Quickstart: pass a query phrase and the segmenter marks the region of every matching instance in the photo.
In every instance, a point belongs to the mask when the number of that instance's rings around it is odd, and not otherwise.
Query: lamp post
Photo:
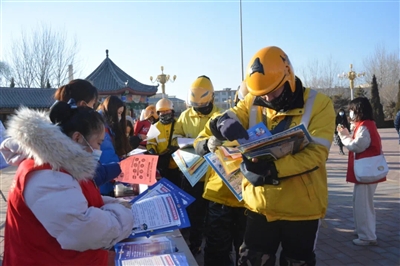
[[[169,75],[163,73],[164,68],[162,65],[161,68],[162,73],[158,75],[157,76],[155,80],[153,82],[153,76],[150,76],[150,80],[154,83],[157,82],[161,84],[162,90],[162,98],[165,98],[165,83],[167,83],[169,81],[174,82],[176,79],[176,75],[175,75],[172,77]]]
[[[338,75],[338,78],[344,79],[345,78],[349,79],[350,83],[351,96],[351,100],[355,99],[354,98],[354,94],[353,92],[354,86],[354,81],[357,77],[361,77],[365,75],[365,73],[364,72],[360,73],[356,73],[353,69],[353,65],[351,63],[350,66],[350,71],[347,73],[343,72],[343,73]]]

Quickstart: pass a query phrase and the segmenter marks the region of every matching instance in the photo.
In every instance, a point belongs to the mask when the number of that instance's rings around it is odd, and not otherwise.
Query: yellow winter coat
[[[219,113],[220,109],[214,105],[212,111],[207,115],[202,115],[195,111],[192,107],[187,109],[180,115],[174,128],[174,135],[179,135],[183,137],[190,138],[196,138],[201,131],[202,131],[207,123],[214,113]]]
[[[202,131],[212,115],[216,113],[220,113],[220,109],[214,104],[212,111],[207,115],[202,115],[195,111],[192,107],[188,109],[181,113],[174,128],[174,135],[189,138],[196,138],[201,131]],[[203,176],[199,182],[204,182],[205,178]]]
[[[239,202],[235,196],[223,182],[216,172],[210,167],[209,168],[206,174],[204,191],[203,198],[214,202],[232,207],[244,207],[243,201]],[[212,134],[209,125],[208,121],[203,131],[200,132],[200,133],[194,142],[195,147],[200,141],[209,138],[214,135]],[[219,115],[222,114],[215,114],[212,119]]]
[[[282,179],[279,185],[267,185],[255,187],[245,179],[242,183],[243,195],[246,208],[266,216],[268,221],[281,220],[310,220],[323,218],[326,212],[328,200],[326,163],[333,138],[335,125],[335,114],[332,102],[327,96],[310,89],[306,89],[303,96],[305,104],[303,108],[298,108],[282,113],[269,109],[252,105],[255,97],[249,94],[233,108],[227,111],[230,116],[239,120],[246,129],[262,121],[266,122],[268,128],[272,129],[287,116],[292,116],[290,128],[303,122],[308,129],[313,141],[301,151],[293,155],[288,155],[274,162],[278,173],[278,178],[291,177],[287,179]]]
[[[149,150],[153,149],[156,153],[157,154],[161,154],[166,151],[168,147],[168,143],[170,135],[172,123],[170,124],[165,125],[158,121],[158,122],[154,124],[159,131],[160,131],[160,135],[153,139],[148,140],[146,145],[146,149]],[[176,140],[176,135],[173,134],[171,142],[171,146],[173,146],[178,147],[177,138]],[[175,162],[171,157],[169,164],[169,169],[173,169],[177,168],[177,166]],[[177,124],[175,120],[175,122],[174,129],[176,125]]]

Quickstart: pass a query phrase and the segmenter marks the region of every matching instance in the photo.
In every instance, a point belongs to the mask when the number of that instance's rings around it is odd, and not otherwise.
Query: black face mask
[[[213,108],[213,103],[209,103],[208,105],[201,107],[193,107],[193,109],[197,112],[202,113],[200,114],[206,115],[210,114]]]
[[[174,114],[172,111],[171,113],[165,114],[160,114],[159,117],[159,121],[163,124],[168,124],[172,123],[172,122],[174,118]]]
[[[293,98],[293,93],[291,90],[289,83],[286,82],[283,90],[281,94],[276,98],[270,101],[266,101],[265,99],[261,97],[257,97],[254,103],[256,105],[257,105],[275,110],[275,111],[286,112],[289,108]]]

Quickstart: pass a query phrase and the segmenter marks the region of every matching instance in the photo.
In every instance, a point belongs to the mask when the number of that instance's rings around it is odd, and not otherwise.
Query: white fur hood
[[[59,127],[51,123],[47,112],[32,110],[22,106],[10,119],[7,124],[7,129],[6,134],[12,138],[15,143],[19,146],[17,153],[22,154],[34,159],[36,165],[40,166],[48,162],[54,170],[63,169],[72,175],[76,180],[92,179],[97,165],[97,161],[77,143],[63,133]]]

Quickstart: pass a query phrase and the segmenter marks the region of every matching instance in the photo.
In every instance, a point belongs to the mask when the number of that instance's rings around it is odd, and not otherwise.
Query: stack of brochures
[[[131,207],[134,219],[134,227],[130,236],[132,238],[143,236],[149,236],[163,232],[176,229],[185,228],[190,226],[190,222],[187,214],[186,209],[195,199],[187,193],[176,186],[171,182],[165,178],[163,178],[132,200],[132,207]]]
[[[188,262],[184,253],[178,251],[176,245],[172,239],[166,236],[160,236],[151,238],[119,243],[114,246],[116,255],[115,258],[115,266],[132,265],[188,265]]]
[[[240,165],[242,161],[242,155],[249,159],[257,158],[264,160],[276,160],[290,154],[294,154],[301,150],[311,142],[311,136],[303,124],[294,127],[276,134],[272,135],[263,122],[261,122],[248,130],[249,140],[241,139],[237,140],[239,144],[236,148],[220,146],[215,153],[206,154],[204,157],[207,162],[219,176],[239,201],[242,201],[242,194],[241,183],[243,176],[240,170]]]
[[[208,164],[206,163],[204,158],[196,154],[196,153],[193,147],[188,147],[184,149],[179,149],[171,155],[172,157],[181,171],[189,182],[192,187],[206,174],[208,168]]]
[[[273,135],[269,132],[264,123],[260,123],[248,130],[250,139],[244,142],[239,141],[240,145],[237,147],[241,153],[249,159],[256,158],[261,158],[265,160],[275,160],[283,157],[289,154],[294,154],[301,150],[311,142],[311,136],[303,124],[294,127]]]

